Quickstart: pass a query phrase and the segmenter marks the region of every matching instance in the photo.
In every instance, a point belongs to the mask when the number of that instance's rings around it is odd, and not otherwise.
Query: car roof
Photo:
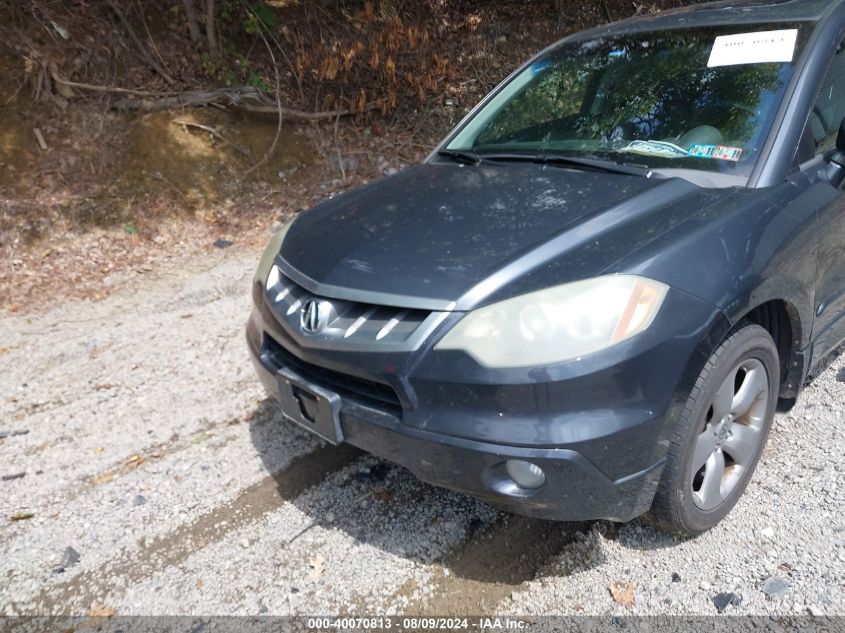
[[[825,15],[830,8],[841,3],[841,1],[829,0],[723,0],[716,2],[710,2],[661,12],[661,16],[668,17],[683,16],[693,20],[699,17],[714,15],[730,21],[730,14],[742,13],[760,21],[777,21],[781,20],[806,21],[817,21]]]
[[[817,23],[842,4],[845,0],[723,0],[716,2],[711,2],[634,17],[602,26],[575,35],[570,39],[581,39],[588,36],[703,26],[721,26],[793,22],[804,22]]]

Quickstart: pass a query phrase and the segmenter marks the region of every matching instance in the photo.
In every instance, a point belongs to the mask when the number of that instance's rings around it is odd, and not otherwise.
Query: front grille
[[[265,349],[269,360],[277,371],[281,367],[289,368],[307,380],[337,393],[342,398],[352,398],[386,411],[401,417],[401,403],[395,391],[387,384],[361,378],[338,372],[306,362],[293,355],[272,338],[265,334]]]
[[[320,330],[307,334],[311,340],[333,342],[335,347],[368,345],[374,349],[410,345],[415,334],[422,331],[424,323],[437,315],[426,310],[399,308],[316,296],[287,277],[274,265],[267,280],[266,296],[268,303],[281,321],[287,323],[291,331],[301,334],[301,313],[310,301],[315,301],[319,304],[320,316]]]

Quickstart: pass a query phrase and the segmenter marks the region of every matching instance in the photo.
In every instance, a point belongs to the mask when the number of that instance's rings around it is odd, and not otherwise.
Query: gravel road
[[[332,448],[281,419],[253,376],[242,337],[256,252],[232,248],[193,258],[190,270],[124,275],[123,290],[97,304],[58,299],[50,312],[0,317],[0,614],[244,614],[389,613],[422,614],[716,614],[717,605],[732,614],[845,614],[845,357],[839,357],[809,387],[794,410],[778,416],[765,456],[742,502],[723,524],[700,538],[678,541],[641,524],[558,524],[506,515],[476,500],[420,483],[406,471],[347,447]],[[629,587],[628,600],[614,601],[609,587]]]

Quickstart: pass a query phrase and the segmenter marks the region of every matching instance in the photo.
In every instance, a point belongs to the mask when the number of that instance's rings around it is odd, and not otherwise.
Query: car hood
[[[377,293],[385,304],[402,305],[415,298],[414,307],[429,299],[432,307],[452,302],[457,309],[470,309],[518,279],[526,276],[563,254],[582,253],[563,277],[596,274],[629,252],[608,253],[594,248],[596,240],[609,231],[619,232],[632,223],[656,222],[654,230],[636,231],[644,237],[629,245],[628,252],[660,232],[659,220],[646,220],[657,210],[702,190],[689,182],[581,171],[530,163],[466,165],[428,163],[328,201],[299,217],[292,225],[280,250],[284,264],[295,279],[313,291],[332,297],[338,288],[367,295]],[[567,281],[558,274],[547,285]]]

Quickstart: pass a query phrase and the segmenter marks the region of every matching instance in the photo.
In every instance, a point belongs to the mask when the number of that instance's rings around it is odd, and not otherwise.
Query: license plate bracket
[[[343,434],[340,419],[341,400],[339,395],[309,382],[294,372],[286,368],[282,368],[277,373],[279,388],[279,399],[284,416],[334,445],[343,443]]]

